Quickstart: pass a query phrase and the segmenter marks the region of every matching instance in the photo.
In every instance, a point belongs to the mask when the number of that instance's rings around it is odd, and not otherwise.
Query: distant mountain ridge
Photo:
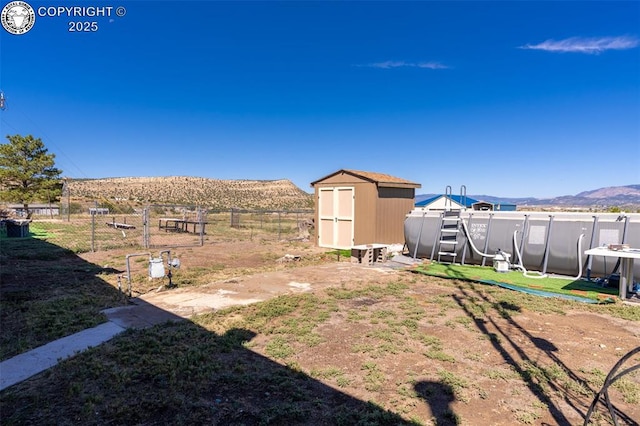
[[[171,177],[128,177],[68,180],[68,187],[71,197],[92,200],[106,199],[111,201],[134,204],[171,204],[194,205],[216,209],[227,209],[233,207],[253,209],[304,209],[313,208],[314,204],[313,195],[302,190],[287,179],[273,180],[226,180],[179,176]],[[492,203],[515,204],[520,207],[601,207],[640,208],[640,184],[622,186],[607,187],[581,192],[575,195],[568,195],[551,198],[519,197],[500,197],[489,195],[468,195],[469,198]],[[415,198],[416,202],[443,194],[418,194]]]
[[[305,192],[286,179],[274,180],[226,180],[179,176],[170,177],[129,177],[68,180],[67,187],[70,195],[73,199],[96,200],[108,200],[112,202],[137,205],[146,204],[175,204],[205,207],[213,209],[228,209],[233,207],[249,209],[264,209],[268,210],[289,209],[306,209],[313,208],[313,196]]]
[[[525,197],[517,198],[499,197],[488,195],[468,195],[468,197],[481,201],[486,201],[492,203],[516,204],[518,206],[549,206],[572,207],[615,207],[640,206],[640,184],[634,184],[623,186],[607,187],[581,192],[575,195],[568,195],[551,198],[543,198]],[[424,200],[440,194],[421,194],[416,196],[416,202]]]

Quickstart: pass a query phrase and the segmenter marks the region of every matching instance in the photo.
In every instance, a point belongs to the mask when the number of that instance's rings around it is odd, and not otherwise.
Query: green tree
[[[49,154],[41,139],[29,135],[25,137],[18,135],[11,136],[7,135],[9,142],[0,145],[0,199],[9,202],[22,203],[29,219],[30,215],[28,205],[36,201],[55,201],[59,200],[62,190],[61,170],[57,169],[54,162],[55,154]]]

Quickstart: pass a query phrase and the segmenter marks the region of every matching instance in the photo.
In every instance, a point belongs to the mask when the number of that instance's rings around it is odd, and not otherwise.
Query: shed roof
[[[393,187],[416,188],[420,188],[421,184],[413,182],[397,177],[386,174],[374,172],[362,171],[345,169],[341,169],[311,183],[312,186],[338,174],[348,174],[370,182],[374,183],[379,187]]]

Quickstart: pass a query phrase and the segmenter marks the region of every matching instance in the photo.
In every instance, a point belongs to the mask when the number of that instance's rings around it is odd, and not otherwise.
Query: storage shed
[[[414,208],[415,190],[422,185],[404,179],[380,173],[342,169],[311,183],[315,191],[316,210],[315,214],[317,245],[321,247],[347,249],[357,245],[380,243],[385,244],[404,243],[404,217]]]

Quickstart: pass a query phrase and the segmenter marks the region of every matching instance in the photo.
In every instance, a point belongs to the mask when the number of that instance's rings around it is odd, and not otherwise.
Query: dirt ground
[[[444,349],[456,361],[447,363],[447,369],[461,375],[468,382],[455,389],[454,396],[438,391],[434,384],[443,383],[438,362],[410,350],[377,358],[375,363],[388,374],[384,385],[374,390],[358,384],[356,379],[339,390],[363,401],[375,401],[395,411],[403,412],[420,419],[450,419],[452,424],[504,425],[511,424],[581,424],[592,398],[583,389],[599,390],[603,377],[595,378],[595,371],[606,374],[623,355],[640,345],[640,324],[610,316],[604,312],[570,307],[564,314],[499,306],[503,315],[488,315],[483,320],[463,321],[464,312],[490,302],[483,287],[418,276],[396,265],[365,266],[353,264],[308,243],[247,242],[216,243],[204,247],[175,249],[171,255],[180,258],[181,268],[174,272],[173,281],[178,288],[155,292],[157,283],[149,284],[139,296],[146,301],[184,317],[233,305],[246,304],[287,293],[318,292],[329,287],[354,288],[371,283],[405,282],[410,284],[409,292],[430,315],[421,325],[444,343]],[[348,351],[345,342],[357,342],[377,329],[375,322],[349,322],[346,318],[335,316],[319,327],[325,343],[311,348],[301,348],[294,359],[306,372],[326,365],[341,366],[347,371],[360,371],[365,354]],[[640,420],[640,404],[619,401],[624,389],[612,393],[612,401],[624,414],[623,424],[637,424]],[[122,269],[121,257],[126,253],[98,252],[81,255],[87,262]],[[213,264],[221,266],[206,285],[184,286],[180,281],[191,275],[190,271],[208,267]],[[384,312],[387,301],[363,298],[345,301],[345,306],[353,311]],[[407,383],[407,376],[411,378],[414,394],[421,396],[422,404],[416,404],[413,398],[397,398],[398,390]],[[257,352],[264,345],[265,336],[257,336],[254,341]],[[633,392],[637,393],[640,380],[637,375],[627,375],[634,384]],[[286,254],[300,256],[300,260],[278,261]],[[640,363],[640,355],[630,360],[631,365]]]

